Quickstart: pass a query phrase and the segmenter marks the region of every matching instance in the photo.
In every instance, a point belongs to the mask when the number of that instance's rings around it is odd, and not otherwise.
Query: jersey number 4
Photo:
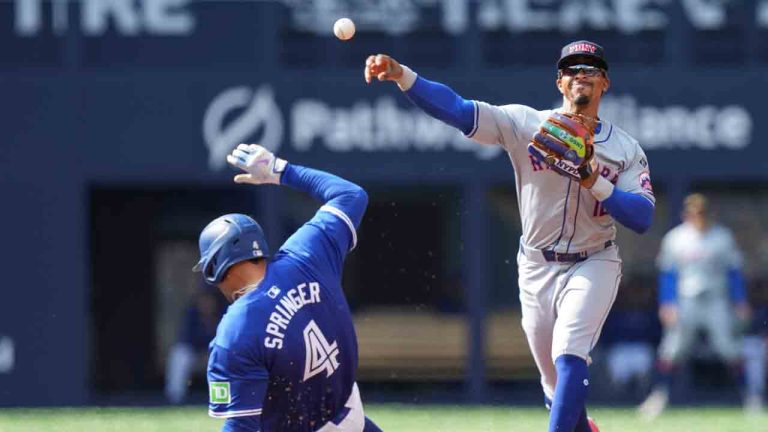
[[[337,358],[339,353],[337,342],[329,343],[313,319],[306,327],[303,332],[305,345],[305,371],[303,381],[307,381],[314,376],[324,371],[326,372],[326,377],[329,377],[339,368],[340,364]]]

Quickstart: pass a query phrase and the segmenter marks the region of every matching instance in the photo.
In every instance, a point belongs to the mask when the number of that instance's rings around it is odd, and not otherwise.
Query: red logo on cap
[[[569,54],[576,52],[588,52],[592,54],[595,54],[597,50],[597,47],[593,45],[585,43],[578,43],[580,44],[575,44],[569,47],[568,52],[569,50]]]

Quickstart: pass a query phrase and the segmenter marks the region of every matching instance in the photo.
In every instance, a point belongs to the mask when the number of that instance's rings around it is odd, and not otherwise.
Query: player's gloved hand
[[[281,175],[285,168],[287,161],[276,157],[275,155],[265,148],[256,144],[239,144],[237,148],[233,150],[231,154],[227,156],[227,162],[236,167],[241,169],[247,173],[234,176],[235,183],[248,183],[256,185],[268,183],[275,184],[280,184]]]
[[[366,60],[364,72],[364,75],[366,83],[370,84],[374,77],[380,81],[398,81],[403,75],[403,69],[399,62],[387,55],[384,54],[370,55]]]
[[[595,128],[597,124],[596,120],[579,114],[553,112],[553,114],[544,121],[528,145],[528,151],[534,158],[545,163],[554,171],[561,175],[578,182],[587,188],[592,188],[598,176],[597,163],[594,157],[594,148],[593,141]]]

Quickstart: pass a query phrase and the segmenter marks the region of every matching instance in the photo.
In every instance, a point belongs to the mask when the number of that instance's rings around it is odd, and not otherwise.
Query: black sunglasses
[[[588,77],[593,77],[605,74],[605,70],[601,68],[595,66],[587,65],[574,65],[559,70],[560,76],[567,76],[572,77],[578,75],[579,71]]]

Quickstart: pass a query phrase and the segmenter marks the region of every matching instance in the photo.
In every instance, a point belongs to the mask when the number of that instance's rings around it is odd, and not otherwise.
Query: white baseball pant
[[[622,268],[617,246],[612,246],[591,255],[584,261],[573,263],[547,262],[539,252],[521,245],[517,258],[519,275],[520,298],[522,313],[522,325],[541,377],[542,386],[547,397],[553,398],[557,378],[554,362],[557,357],[566,354],[574,355],[589,361],[589,353],[597,342],[603,325],[617,294]]]
[[[359,390],[357,385],[355,382],[351,393],[344,407],[350,408],[350,411],[347,415],[338,425],[331,422],[326,423],[324,426],[317,430],[317,432],[363,432],[365,425],[365,416]]]

